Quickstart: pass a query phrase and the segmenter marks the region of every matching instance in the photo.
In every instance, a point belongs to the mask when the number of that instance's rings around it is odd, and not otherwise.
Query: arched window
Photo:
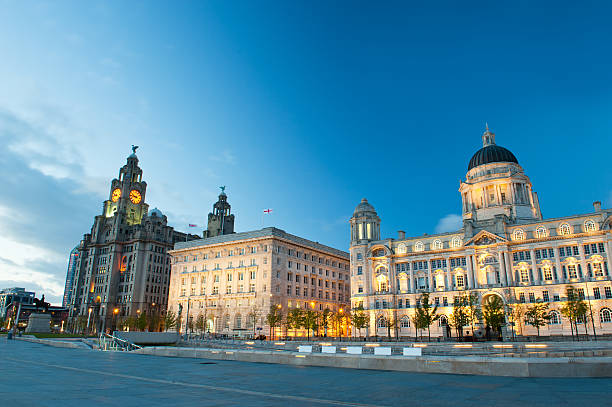
[[[539,238],[545,238],[547,235],[547,229],[543,226],[538,226],[536,229],[536,237]]]
[[[375,258],[376,257],[382,257],[386,254],[385,253],[383,249],[378,249],[376,250],[375,250],[373,254]]]
[[[571,228],[569,224],[568,223],[564,223],[560,225],[558,229],[559,231],[559,235],[567,235],[571,234]]]
[[[612,312],[611,310],[607,308],[603,308],[600,312],[601,323],[608,323],[612,322]]]
[[[443,243],[438,239],[437,239],[433,241],[433,250],[441,250],[443,247]]]
[[[376,291],[381,292],[387,292],[388,290],[388,282],[387,278],[383,275],[379,275],[377,278],[378,290]]]
[[[420,241],[419,241],[415,243],[414,247],[414,251],[416,252],[420,252],[424,251],[424,244]]]
[[[407,248],[405,244],[402,243],[397,246],[397,253],[400,254],[405,254],[407,252]]]
[[[410,318],[407,316],[405,316],[401,318],[400,323],[400,328],[410,328]]]
[[[561,319],[559,313],[556,311],[551,311],[549,314],[550,318],[549,323],[551,325],[556,325],[561,324]]]
[[[224,325],[225,329],[229,329],[230,325],[230,316],[226,314],[224,318]]]
[[[242,318],[241,314],[236,314],[235,318],[235,322],[234,327],[236,329],[241,329],[242,327]]]
[[[513,232],[513,240],[516,241],[521,241],[525,239],[525,234],[523,230],[521,229],[515,229]]]
[[[377,327],[380,328],[386,328],[387,326],[387,322],[385,318],[384,317],[380,317],[377,321]]]
[[[457,248],[461,247],[462,243],[462,239],[460,237],[456,236],[452,238],[451,243],[451,247],[453,248]]]
[[[585,232],[592,232],[596,230],[596,225],[594,221],[590,219],[584,222],[584,228]]]
[[[448,325],[448,321],[446,316],[445,315],[441,315],[438,321],[438,326],[443,327],[447,325]]]

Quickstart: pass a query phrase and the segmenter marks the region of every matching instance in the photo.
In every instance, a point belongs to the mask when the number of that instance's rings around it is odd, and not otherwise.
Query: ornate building
[[[111,328],[116,325],[116,319],[131,315],[136,317],[141,313],[166,313],[170,272],[170,257],[168,253],[177,241],[186,241],[200,237],[175,231],[167,223],[167,218],[157,207],[149,212],[149,206],[145,201],[147,185],[142,179],[142,170],[138,165],[139,161],[135,153],[137,147],[133,147],[133,152],[127,159],[127,163],[120,169],[118,178],[112,180],[108,199],[103,202],[102,214],[95,217],[91,232],[85,235],[79,245],[69,303],[69,317],[73,319],[78,316],[87,317],[90,328],[98,329]]]
[[[560,313],[560,308],[566,299],[567,286],[574,287],[578,295],[588,302],[593,319],[586,327],[591,333],[593,323],[597,333],[612,334],[612,287],[609,269],[612,249],[612,210],[603,210],[600,202],[594,202],[594,212],[553,219],[543,219],[537,196],[529,179],[513,154],[508,150],[495,144],[495,135],[487,128],[483,135],[483,146],[470,160],[465,180],[460,183],[463,218],[463,228],[454,232],[407,238],[401,230],[396,239],[380,239],[380,220],[373,206],[365,199],[357,206],[351,219],[351,300],[353,308],[362,304],[370,316],[369,335],[388,335],[387,321],[395,321],[398,336],[414,336],[415,330],[410,319],[414,314],[416,301],[423,292],[429,292],[431,301],[439,305],[440,320],[432,329],[432,335],[443,336],[455,296],[464,295],[467,290],[477,294],[481,303],[491,296],[499,296],[507,308],[520,303],[533,303],[539,300],[549,303],[551,320],[541,331],[542,335],[571,335],[570,324]],[[535,334],[537,330],[517,320],[513,327],[517,333]]]
[[[241,336],[257,333],[270,334],[266,316],[271,305],[278,306],[284,314],[288,309],[297,307],[321,311],[327,308],[333,311],[347,310],[350,298],[348,253],[293,235],[273,227],[239,233],[222,234],[193,241],[176,243],[174,250],[169,252],[172,257],[172,270],[168,308],[176,313],[180,312],[182,321],[181,330],[185,331],[187,315],[195,321],[201,315],[205,322],[207,332]],[[229,215],[229,206],[223,191],[214,211],[227,209],[225,216]],[[209,231],[218,229],[217,218],[209,216]],[[299,330],[292,330],[289,335],[306,333]]]

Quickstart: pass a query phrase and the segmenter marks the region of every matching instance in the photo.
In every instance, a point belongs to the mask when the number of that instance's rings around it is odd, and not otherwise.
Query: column
[[[414,263],[409,263],[410,265],[410,277],[409,275],[410,280],[409,285],[409,290],[407,290],[411,293],[416,293],[416,286],[414,278]]]
[[[467,266],[467,270],[468,288],[471,289],[476,288],[476,284],[475,284],[473,271],[472,262],[472,255],[466,255],[467,259],[466,260]]]
[[[537,262],[535,256],[535,251],[534,249],[530,249],[531,258],[533,274],[534,282],[533,280],[532,284],[540,285],[540,281],[538,272],[537,267]]]
[[[586,258],[583,245],[579,243],[578,245],[580,257],[581,258],[580,262],[582,270],[582,273],[584,281],[588,281],[588,272]]]
[[[511,258],[511,254],[509,250],[505,250],[505,256],[506,273],[507,273],[509,286],[514,286],[516,285],[516,281],[514,279],[514,271],[512,265]]]
[[[498,253],[498,259],[500,275],[500,280],[502,287],[506,287],[507,285],[506,273],[504,261],[502,252],[500,250]]]
[[[557,278],[556,283],[562,282],[564,281],[561,263],[560,262],[560,258],[558,249],[558,245],[554,245],[553,248],[555,255],[555,263],[556,271]]]
[[[607,241],[609,242],[604,242],[604,246],[606,247],[606,253],[608,269],[608,277],[609,279],[611,274],[612,276],[612,240]],[[605,274],[605,269],[604,272]]]

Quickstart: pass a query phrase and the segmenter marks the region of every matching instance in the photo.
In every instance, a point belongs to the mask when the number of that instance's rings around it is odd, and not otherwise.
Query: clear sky
[[[512,150],[532,180],[546,218],[592,211],[592,201],[601,200],[606,207],[612,206],[612,134],[612,10],[607,2],[326,2],[322,1],[82,2],[0,1],[0,268],[0,287],[24,286],[59,303],[63,290],[68,253],[90,229],[94,216],[100,214],[111,182],[136,143],[147,186],[147,203],[162,210],[177,229],[185,231],[189,222],[203,226],[221,185],[226,185],[238,232],[262,227],[262,209],[273,208],[265,223],[347,251],[349,240],[348,220],[361,198],[367,197],[382,218],[382,236],[394,237],[401,228],[410,236],[458,228],[461,209],[458,188],[472,154],[479,148],[486,121],[497,136],[497,143]]]

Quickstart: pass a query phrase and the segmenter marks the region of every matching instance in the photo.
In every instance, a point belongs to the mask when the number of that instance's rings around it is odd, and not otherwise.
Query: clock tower
[[[124,215],[123,220],[129,225],[133,225],[140,224],[143,217],[148,211],[148,206],[145,202],[145,196],[147,184],[142,179],[142,171],[138,164],[138,159],[136,155],[136,150],[139,146],[132,146],[133,153],[127,159],[127,163],[120,170],[118,179],[112,179],[109,199],[104,202],[104,208],[103,215],[107,218],[113,217],[118,212]]]

